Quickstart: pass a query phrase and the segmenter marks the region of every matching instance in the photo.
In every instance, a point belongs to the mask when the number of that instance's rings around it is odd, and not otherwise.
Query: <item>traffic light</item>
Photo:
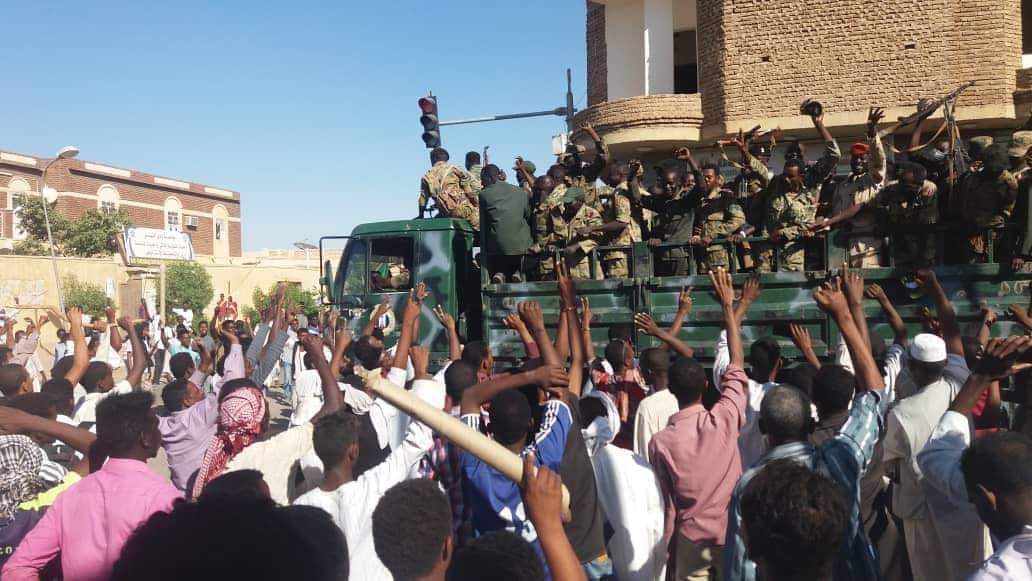
[[[436,97],[431,95],[419,99],[419,106],[423,114],[420,118],[420,122],[424,129],[422,137],[427,149],[431,149],[441,146],[441,140],[437,104]]]

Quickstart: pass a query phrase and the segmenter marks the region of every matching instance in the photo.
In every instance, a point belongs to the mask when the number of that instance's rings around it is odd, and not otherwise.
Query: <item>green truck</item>
[[[514,362],[525,354],[517,333],[505,327],[503,320],[521,301],[533,300],[540,303],[548,325],[554,329],[559,311],[556,282],[492,284],[479,266],[479,239],[467,222],[448,217],[372,223],[358,225],[349,236],[324,237],[320,242],[321,283],[324,303],[335,306],[356,330],[366,323],[374,307],[386,299],[399,313],[412,283],[425,282],[431,293],[428,305],[440,304],[456,317],[461,337],[488,342],[499,363]],[[592,331],[597,353],[601,353],[611,327],[631,325],[634,312],[647,312],[662,326],[669,326],[676,312],[680,288],[691,285],[694,306],[680,334],[703,362],[712,360],[721,326],[721,310],[712,297],[708,275],[663,277],[653,275],[653,248],[641,243],[621,248],[631,256],[632,278],[577,281],[578,294],[588,298],[594,315]],[[813,242],[807,253],[817,269],[804,272],[774,272],[761,275],[763,294],[750,311],[743,330],[746,341],[765,336],[777,336],[786,356],[798,356],[787,329],[790,322],[807,326],[819,356],[834,352],[839,335],[835,326],[816,305],[811,295],[816,287],[835,275],[845,257],[846,233],[839,233]],[[980,306],[986,303],[1001,315],[996,334],[1024,332],[1007,314],[1009,305],[1027,306],[1032,263],[1014,273],[995,262],[977,265],[943,265],[935,268],[941,283],[955,305],[963,330],[975,334],[980,317]],[[911,273],[888,267],[865,270],[867,282],[880,284],[914,333],[920,332],[921,308],[932,304],[907,282]],[[442,327],[427,305],[420,325],[420,341],[432,348],[432,360],[439,365],[448,359],[448,341]],[[892,334],[876,302],[866,301],[867,318],[879,335],[891,340]],[[346,239],[346,245],[337,265],[323,259],[323,244]],[[389,346],[399,333],[390,317],[384,332]],[[635,335],[638,348],[652,347],[652,338]],[[746,279],[746,273],[735,273],[736,286]],[[596,254],[591,256],[593,269],[599,268]]]

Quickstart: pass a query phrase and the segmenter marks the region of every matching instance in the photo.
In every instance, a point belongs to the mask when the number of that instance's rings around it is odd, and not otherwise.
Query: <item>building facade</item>
[[[869,106],[884,107],[886,123],[913,112],[919,98],[943,96],[969,79],[977,82],[958,99],[956,114],[964,135],[983,133],[1004,135],[1027,119],[1032,108],[1032,69],[1023,69],[1023,55],[1030,52],[1030,0],[931,0],[927,1],[803,0],[588,0],[586,18],[588,108],[578,113],[578,122],[591,121],[617,157],[667,157],[676,145],[712,147],[715,140],[743,129],[780,127],[789,135],[804,141],[817,137],[808,118],[798,114],[801,101],[814,96],[825,105],[825,123],[837,138],[861,138]],[[587,144],[585,136],[575,135],[576,141]]]
[[[195,255],[219,258],[241,257],[240,193],[233,191],[78,159],[58,159],[47,171],[45,192],[48,200],[56,200],[57,212],[73,221],[89,210],[126,210],[132,226],[175,230],[187,233],[191,238]],[[16,241],[25,237],[18,225],[18,208],[23,197],[41,194],[40,180],[43,169],[50,159],[4,151],[0,151],[0,248],[10,249]]]

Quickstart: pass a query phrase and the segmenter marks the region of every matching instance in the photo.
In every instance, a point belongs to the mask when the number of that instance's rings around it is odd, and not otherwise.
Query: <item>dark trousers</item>
[[[489,271],[492,277],[498,274],[502,274],[508,282],[514,274],[522,271],[522,266],[524,255],[499,255],[491,258],[490,267]]]

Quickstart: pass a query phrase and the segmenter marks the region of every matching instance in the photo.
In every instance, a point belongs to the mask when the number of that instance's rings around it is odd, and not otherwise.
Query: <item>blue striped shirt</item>
[[[815,471],[828,477],[839,485],[847,498],[852,499],[848,536],[835,563],[833,580],[840,581],[874,580],[878,578],[877,556],[865,536],[860,513],[860,480],[867,468],[882,427],[882,419],[879,406],[881,393],[868,391],[860,394],[855,398],[848,418],[835,437],[815,448],[809,442],[795,442],[782,445],[770,450],[757,464],[744,473],[737,483],[732,495],[727,533],[722,562],[722,578],[726,581],[756,581],[756,564],[747,558],[745,544],[739,532],[742,520],[740,509],[741,496],[749,482],[767,463],[781,459],[792,459],[810,466]]]

